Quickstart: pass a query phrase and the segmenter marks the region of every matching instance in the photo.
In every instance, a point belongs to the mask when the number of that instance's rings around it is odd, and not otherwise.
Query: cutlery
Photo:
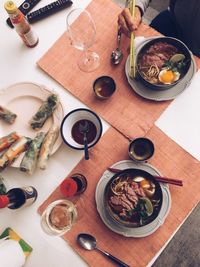
[[[89,131],[89,126],[88,121],[84,121],[84,124],[80,123],[79,126],[79,132],[83,134],[84,136],[83,140],[84,142],[84,146],[85,160],[88,160],[89,158],[88,144],[87,139],[87,134]]]
[[[131,36],[130,49],[130,59],[129,72],[129,76],[132,78],[136,77],[135,76],[135,60],[134,55],[135,51],[134,53],[135,47],[134,49],[135,43],[135,37],[133,32],[131,32]],[[135,11],[135,0],[131,0],[129,3],[129,9],[132,17],[134,17]]]
[[[154,178],[159,182],[171,184],[179,186],[183,186],[183,184],[182,180],[174,179],[165,177],[157,176],[154,175]],[[116,168],[112,168],[108,167],[110,168],[106,168],[110,171],[114,173],[119,173],[123,171],[124,170],[121,170]]]
[[[115,65],[119,64],[121,61],[123,57],[123,53],[120,47],[121,43],[121,30],[119,26],[117,34],[117,47],[113,52],[112,50],[111,57],[111,62]]]
[[[112,261],[116,263],[118,266],[125,267],[130,267],[130,266],[120,260],[109,253],[97,247],[97,242],[94,236],[91,235],[86,233],[79,233],[77,237],[77,241],[80,245],[82,247],[87,250],[92,250],[96,249],[97,250],[102,254]]]

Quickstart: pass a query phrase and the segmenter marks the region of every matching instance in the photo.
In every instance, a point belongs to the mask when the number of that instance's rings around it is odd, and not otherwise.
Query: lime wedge
[[[175,63],[182,61],[185,59],[185,55],[181,54],[176,54],[172,56],[169,61]]]
[[[149,198],[143,197],[142,200],[146,203],[144,203],[146,210],[146,211],[149,217],[150,216],[153,214],[153,206]]]

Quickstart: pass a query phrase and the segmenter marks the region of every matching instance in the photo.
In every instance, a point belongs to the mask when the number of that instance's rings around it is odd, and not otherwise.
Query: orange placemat
[[[106,168],[116,162],[127,158],[128,140],[117,131],[111,128],[104,134],[99,143],[95,146],[91,152],[91,158],[89,161],[81,160],[79,164],[73,169],[71,173],[79,172],[84,174],[88,180],[88,187],[86,191],[82,196],[85,206],[84,215],[82,219],[66,234],[63,237],[86,262],[91,266],[97,267],[102,266],[110,267],[114,265],[100,254],[95,251],[86,251],[80,248],[76,243],[76,237],[79,232],[89,232],[97,237],[99,247],[108,251],[112,254],[117,256],[131,266],[146,266],[149,261],[153,258],[170,237],[191,210],[197,203],[200,198],[200,190],[199,192],[200,180],[199,176],[200,168],[200,164],[191,155],[186,152],[155,126],[149,132],[147,136],[152,139],[155,145],[155,156],[151,159],[150,163],[154,166],[165,176],[182,179],[184,184],[184,187],[170,186],[170,190],[172,198],[172,205],[170,213],[165,222],[157,231],[148,237],[137,239],[124,237],[117,234],[108,229],[101,220],[96,209],[95,198],[95,194],[96,186],[99,180]],[[61,198],[58,187],[41,206],[39,210],[40,214],[48,204],[54,200]]]
[[[129,45],[129,41],[123,36],[122,43],[122,48],[124,52],[124,60],[117,66],[113,66],[110,62],[110,57],[111,53],[116,47],[117,21],[117,17],[121,10],[112,0],[93,0],[87,8],[94,18],[97,29],[97,39],[95,45],[91,48],[98,52],[101,58],[101,65],[96,71],[89,73],[84,73],[78,68],[76,60],[79,56],[81,52],[71,46],[70,42],[65,32],[38,62],[39,67],[41,68],[54,79],[58,82],[67,90],[96,112],[109,123],[123,133],[131,136],[133,132],[137,136],[144,135],[152,126],[154,122],[171,101],[161,102],[155,102],[143,99],[132,90],[127,81],[124,70],[126,59],[128,55],[127,49]],[[113,77],[117,85],[117,90],[110,100],[100,101],[94,97],[92,86],[95,79],[102,75],[108,75]],[[136,35],[142,35],[146,37],[158,35],[160,34],[146,25],[142,25]]]

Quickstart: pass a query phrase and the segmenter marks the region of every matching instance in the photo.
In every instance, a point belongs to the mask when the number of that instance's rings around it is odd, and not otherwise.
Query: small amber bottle
[[[39,39],[32,30],[31,26],[25,18],[24,14],[19,10],[13,1],[7,1],[4,6],[16,31],[21,38],[25,44],[27,46],[31,48],[37,45],[38,43]]]
[[[61,194],[65,197],[70,197],[78,195],[82,193],[86,190],[87,186],[87,182],[86,178],[82,174],[76,173],[67,178],[62,182],[60,186],[60,190]]]

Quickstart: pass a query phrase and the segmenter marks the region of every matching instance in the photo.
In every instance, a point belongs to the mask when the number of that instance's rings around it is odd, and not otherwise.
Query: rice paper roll
[[[1,153],[0,160],[0,171],[1,171],[5,168],[6,168],[9,162],[8,163],[8,158],[6,157],[6,153],[5,151],[2,155]]]
[[[47,119],[51,116],[53,112],[56,108],[59,102],[59,98],[58,95],[54,94],[51,94],[47,99],[47,100],[43,102],[39,109],[36,113],[32,118],[30,122],[32,129],[38,129],[42,128]]]
[[[0,195],[2,195],[6,194],[7,190],[5,184],[4,183],[4,179],[0,173]]]
[[[13,162],[20,154],[28,149],[29,144],[31,140],[32,139],[22,136],[24,137],[21,137],[13,144],[6,151],[0,158],[0,171],[4,169],[8,166],[10,166]]]
[[[45,138],[41,147],[38,160],[38,167],[43,170],[46,169],[47,163],[47,162],[52,151],[54,145],[58,137],[59,131],[59,127],[54,125],[50,128],[50,129],[45,137]]]
[[[6,149],[8,148],[15,142],[19,139],[19,134],[18,136],[16,132],[13,132],[8,135],[1,138],[0,139],[0,152],[1,152]]]
[[[0,119],[1,119],[10,124],[13,124],[17,116],[16,114],[9,110],[1,106],[0,107]]]
[[[46,133],[42,132],[41,132],[36,135],[36,136],[31,142],[27,151],[26,151],[24,156],[21,162],[20,166],[20,170],[29,174],[32,175],[36,167],[39,153],[40,149]]]

